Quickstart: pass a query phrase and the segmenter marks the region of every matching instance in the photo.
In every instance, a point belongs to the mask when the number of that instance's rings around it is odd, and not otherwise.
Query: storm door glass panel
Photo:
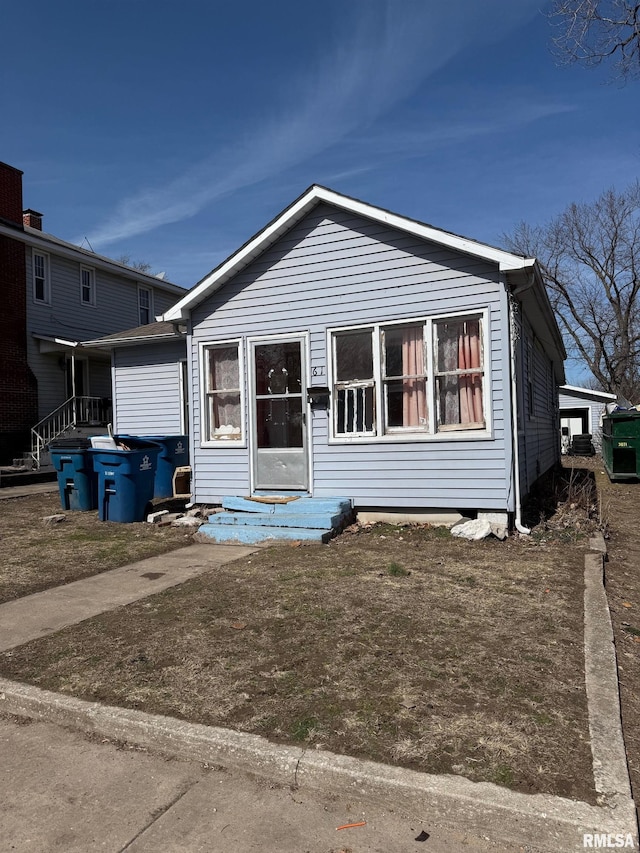
[[[257,448],[303,448],[303,413],[301,359],[301,345],[299,341],[259,345],[255,346],[256,422]]]

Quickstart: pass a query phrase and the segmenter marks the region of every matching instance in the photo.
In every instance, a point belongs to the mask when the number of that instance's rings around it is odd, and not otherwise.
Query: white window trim
[[[248,445],[246,411],[246,386],[244,368],[244,355],[243,342],[241,338],[228,339],[202,342],[199,343],[198,361],[200,376],[200,448],[212,449],[231,450],[242,448],[246,449]],[[208,390],[207,386],[208,372],[207,354],[210,349],[237,345],[238,353],[238,366],[240,389],[240,410],[241,436],[239,440],[227,441],[219,439],[209,439],[204,437],[208,432]]]
[[[138,312],[138,317],[140,325],[145,325],[154,322],[154,293],[152,288],[144,285],[138,284],[137,290]],[[149,314],[149,318],[145,324],[142,319],[141,293],[145,292],[149,294],[149,304],[148,308]]]
[[[96,278],[95,269],[85,265],[80,265],[80,302],[82,306],[96,308]],[[83,299],[83,275],[84,271],[90,273],[91,277],[90,300],[85,302]]]
[[[491,381],[491,359],[489,309],[484,307],[474,310],[425,315],[390,321],[379,321],[326,328],[326,342],[328,357],[328,376],[331,393],[331,410],[328,445],[363,444],[452,442],[493,439]],[[436,408],[434,364],[434,324],[440,320],[478,318],[481,322],[483,346],[483,381],[482,386],[485,426],[466,429],[448,428],[436,432],[435,413]],[[394,326],[407,326],[424,322],[426,329],[425,337],[428,407],[428,422],[425,430],[415,430],[408,428],[395,428],[384,434],[384,422],[380,334],[382,329]],[[336,404],[334,390],[336,384],[335,369],[334,337],[336,333],[372,329],[374,337],[375,427],[375,434],[338,435],[335,430]]]
[[[51,278],[50,255],[47,253],[34,248],[32,251],[32,291],[33,301],[37,304],[51,304]],[[36,297],[36,289],[35,260],[36,256],[41,256],[44,260],[44,298],[40,299]]]

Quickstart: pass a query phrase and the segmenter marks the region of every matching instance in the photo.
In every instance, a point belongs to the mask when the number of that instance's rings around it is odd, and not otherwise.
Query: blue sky
[[[288,0],[181,0],[33,0],[2,5],[3,50],[0,56],[0,159],[24,170],[24,205],[44,212],[44,229],[75,243],[87,238],[96,252],[146,261],[174,282],[190,287],[314,182],[445,229],[496,245],[519,220],[542,223],[573,201],[590,201],[607,187],[625,188],[640,172],[639,82],[622,87],[606,83],[604,72],[557,66],[550,52],[551,29],[541,0],[329,0],[319,4]]]

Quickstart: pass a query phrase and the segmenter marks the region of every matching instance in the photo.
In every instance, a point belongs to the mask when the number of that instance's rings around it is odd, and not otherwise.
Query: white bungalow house
[[[193,500],[218,505],[224,498],[273,494],[348,498],[358,511],[431,512],[475,512],[510,516],[521,529],[521,503],[534,481],[559,461],[558,386],[564,382],[565,349],[535,261],[465,238],[314,185],[164,313],[165,333],[178,324],[185,327]],[[161,341],[143,343],[145,330],[132,331],[136,345],[128,345],[125,335],[112,342],[116,429],[137,422],[143,431],[156,431],[155,423],[141,423],[156,394],[179,398],[179,370],[172,370],[169,385],[150,381],[150,364],[163,359]],[[178,363],[177,349],[168,360]]]

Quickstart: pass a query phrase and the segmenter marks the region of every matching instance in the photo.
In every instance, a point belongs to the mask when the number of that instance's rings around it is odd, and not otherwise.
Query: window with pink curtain
[[[483,392],[483,358],[480,319],[454,319],[435,322],[436,336],[436,373],[438,408],[438,428],[475,428],[484,426]]]
[[[387,429],[399,428],[425,430],[427,425],[426,374],[425,367],[424,324],[420,324],[404,327],[388,327],[383,330],[384,374],[386,421]]]

